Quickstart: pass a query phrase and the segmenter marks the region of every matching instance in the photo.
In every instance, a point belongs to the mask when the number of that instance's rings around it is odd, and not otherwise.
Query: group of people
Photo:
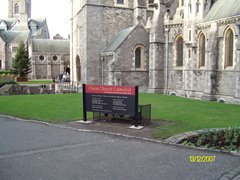
[[[70,82],[70,77],[69,73],[64,73],[64,72],[60,74],[59,75],[59,81],[62,82]]]

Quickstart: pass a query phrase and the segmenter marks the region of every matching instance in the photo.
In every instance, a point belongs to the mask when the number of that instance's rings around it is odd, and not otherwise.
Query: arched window
[[[70,67],[67,67],[65,71],[66,71],[66,73],[70,75]]]
[[[199,0],[197,0],[196,5],[196,13],[199,13],[200,9],[200,4]]]
[[[19,6],[17,2],[14,6],[14,14],[19,14]]]
[[[199,67],[201,67],[205,66],[205,36],[202,32],[199,37]]]
[[[76,61],[76,79],[78,82],[81,81],[81,68],[80,59],[78,55],[77,54]]]
[[[225,34],[225,67],[232,66],[233,66],[233,56],[234,50],[233,52],[234,48],[234,36],[233,32],[230,28],[228,29],[227,30]]]
[[[204,9],[206,9],[208,4],[207,0],[205,0],[204,5]]]
[[[135,57],[135,69],[143,68],[144,62],[144,48],[140,46],[141,47],[137,46],[139,47],[135,48],[135,55],[134,53]]]
[[[135,51],[135,68],[140,68],[141,66],[141,49],[139,48],[138,47]]]
[[[31,21],[29,23],[29,27],[32,32],[35,32],[37,29],[37,24],[35,22]]]
[[[175,57],[177,57],[176,66],[183,66],[183,40],[182,36],[179,36],[176,41],[176,52],[177,56]]]
[[[189,4],[188,5],[189,9],[189,13],[193,12],[192,11],[192,5],[191,0],[189,0]]]

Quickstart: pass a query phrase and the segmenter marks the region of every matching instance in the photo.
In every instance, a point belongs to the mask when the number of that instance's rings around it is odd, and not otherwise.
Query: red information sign
[[[85,115],[87,111],[93,112],[97,112],[111,114],[125,115],[136,116],[137,112],[138,104],[138,87],[132,86],[114,86],[92,85],[85,85],[84,83],[83,88],[83,105],[84,113]]]

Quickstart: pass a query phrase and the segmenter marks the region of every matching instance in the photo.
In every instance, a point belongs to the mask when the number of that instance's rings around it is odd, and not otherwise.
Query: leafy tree
[[[28,74],[31,73],[31,64],[28,52],[28,50],[25,46],[23,42],[21,42],[18,47],[17,50],[15,57],[13,58],[12,69],[14,73],[21,77],[27,77]]]

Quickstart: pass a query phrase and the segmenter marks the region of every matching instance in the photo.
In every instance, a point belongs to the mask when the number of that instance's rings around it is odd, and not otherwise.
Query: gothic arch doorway
[[[66,73],[70,75],[70,68],[68,66],[65,71],[66,71]]]
[[[78,82],[81,81],[81,68],[80,59],[78,55],[77,54],[76,61],[76,79]]]

